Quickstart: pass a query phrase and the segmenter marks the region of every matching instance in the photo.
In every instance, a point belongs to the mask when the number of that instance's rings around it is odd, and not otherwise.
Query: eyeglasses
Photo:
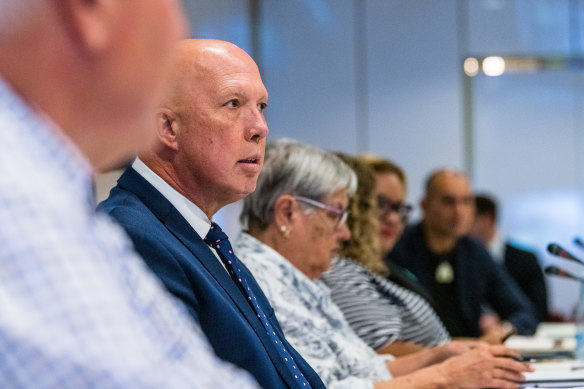
[[[379,195],[377,197],[377,201],[379,216],[384,218],[388,216],[392,212],[397,213],[401,220],[404,224],[408,222],[409,215],[412,210],[412,206],[401,202],[393,202],[385,196]]]
[[[334,218],[335,222],[335,228],[337,229],[341,227],[346,221],[349,214],[349,211],[346,210],[344,211],[334,206],[325,204],[309,198],[301,196],[293,196],[297,200],[307,204],[327,211],[330,216]]]

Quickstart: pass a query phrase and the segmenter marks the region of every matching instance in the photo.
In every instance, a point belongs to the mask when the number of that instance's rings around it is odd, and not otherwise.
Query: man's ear
[[[107,49],[111,41],[116,38],[118,24],[123,1],[115,0],[53,0],[74,43],[85,55],[93,56]]]
[[[165,146],[175,151],[178,151],[178,136],[179,126],[175,112],[170,109],[166,108],[161,108],[157,114],[156,118],[157,136],[160,142]]]

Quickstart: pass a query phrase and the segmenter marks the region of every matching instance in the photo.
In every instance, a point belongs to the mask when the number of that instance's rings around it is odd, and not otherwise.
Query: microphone
[[[581,260],[570,253],[559,245],[555,243],[550,243],[547,247],[548,252],[553,255],[561,258],[570,260],[578,263],[584,265],[584,261]]]
[[[584,249],[584,242],[581,238],[577,237],[575,238],[574,239],[574,243],[577,245],[582,249]]]
[[[561,277],[570,279],[582,282],[584,282],[584,278],[575,275],[566,271],[555,266],[546,266],[544,270],[545,274]]]

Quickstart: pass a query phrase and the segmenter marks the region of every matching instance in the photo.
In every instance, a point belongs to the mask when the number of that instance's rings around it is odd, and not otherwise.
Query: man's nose
[[[264,116],[262,111],[258,108],[252,110],[250,114],[249,122],[249,126],[247,132],[247,140],[249,141],[258,142],[267,137],[269,130]]]

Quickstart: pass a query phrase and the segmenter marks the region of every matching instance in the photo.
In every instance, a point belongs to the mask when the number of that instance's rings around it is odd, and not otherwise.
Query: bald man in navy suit
[[[186,40],[181,43],[175,53],[173,78],[156,116],[157,140],[151,151],[142,154],[123,174],[107,200],[100,204],[99,209],[110,214],[126,229],[140,254],[169,290],[182,301],[207,335],[218,356],[248,370],[264,388],[324,388],[322,380],[285,339],[271,306],[250,272],[242,265],[242,274],[273,331],[268,332],[248,294],[226,270],[230,265],[220,259],[219,250],[211,249],[204,240],[211,227],[213,215],[224,206],[240,199],[253,191],[263,163],[265,144],[268,128],[263,114],[269,99],[256,64],[247,53],[231,43],[211,40]]]

